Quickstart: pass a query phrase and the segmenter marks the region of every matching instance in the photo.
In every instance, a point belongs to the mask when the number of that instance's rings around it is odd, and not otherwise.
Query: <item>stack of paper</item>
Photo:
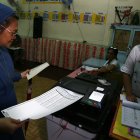
[[[122,124],[123,124],[130,127],[138,129],[140,129],[140,104],[138,103],[127,101],[123,100],[122,105]]]

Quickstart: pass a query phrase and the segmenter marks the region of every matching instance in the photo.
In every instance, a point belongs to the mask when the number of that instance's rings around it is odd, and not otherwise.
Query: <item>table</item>
[[[83,73],[90,73],[90,71],[89,71],[84,68],[82,68],[82,66],[76,69],[76,70],[72,72],[68,75],[66,76],[73,78],[74,78],[80,74]],[[95,75],[96,75],[96,71],[94,72],[91,73]]]
[[[113,122],[112,123],[112,124],[109,135],[114,138],[118,140],[139,140],[139,138],[132,136],[128,133],[128,127],[121,124],[122,107],[122,104],[120,100],[117,105],[117,107]]]
[[[83,72],[89,72],[85,70],[81,70],[81,66],[80,68],[78,68],[67,76],[73,78],[74,78],[79,74]]]
[[[85,60],[82,64],[86,66],[96,67],[99,68],[103,66],[105,64],[106,60],[104,59],[92,58],[88,58],[90,59]]]

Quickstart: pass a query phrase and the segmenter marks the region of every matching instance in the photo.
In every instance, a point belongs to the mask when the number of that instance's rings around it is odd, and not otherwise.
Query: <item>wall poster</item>
[[[23,2],[23,4],[29,3],[30,2],[32,4],[45,4],[43,3],[50,4],[58,4],[62,3],[62,0],[22,0]]]

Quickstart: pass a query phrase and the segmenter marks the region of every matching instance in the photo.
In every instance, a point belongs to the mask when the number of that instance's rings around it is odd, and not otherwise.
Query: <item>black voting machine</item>
[[[74,78],[66,77],[62,79],[56,84],[67,89],[71,90],[80,94],[84,95],[84,97],[79,101],[53,114],[53,115],[60,118],[65,120],[69,122],[74,125],[79,127],[79,126],[83,129],[88,131],[89,132],[97,134],[98,133],[102,130],[106,120],[115,103],[118,98],[121,91],[121,87],[118,82],[117,80],[108,79],[108,81],[112,84],[108,86],[103,85],[98,82],[98,78],[100,77],[96,77],[92,79],[94,81],[80,79]],[[88,101],[90,94],[98,87],[104,88],[104,93],[105,95],[102,102],[100,108],[96,102],[89,103],[89,99]]]

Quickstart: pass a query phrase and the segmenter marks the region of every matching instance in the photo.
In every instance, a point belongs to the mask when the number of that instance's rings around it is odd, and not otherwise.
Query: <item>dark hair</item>
[[[6,28],[15,20],[18,20],[19,19],[18,16],[17,16],[14,14],[12,15],[6,19],[3,23],[0,24],[3,25],[5,27],[4,29],[1,25],[0,28],[0,33],[4,31],[5,29]]]
[[[118,49],[113,47],[109,47],[108,49],[109,50],[107,51],[112,50],[116,58],[117,58],[118,50]]]

